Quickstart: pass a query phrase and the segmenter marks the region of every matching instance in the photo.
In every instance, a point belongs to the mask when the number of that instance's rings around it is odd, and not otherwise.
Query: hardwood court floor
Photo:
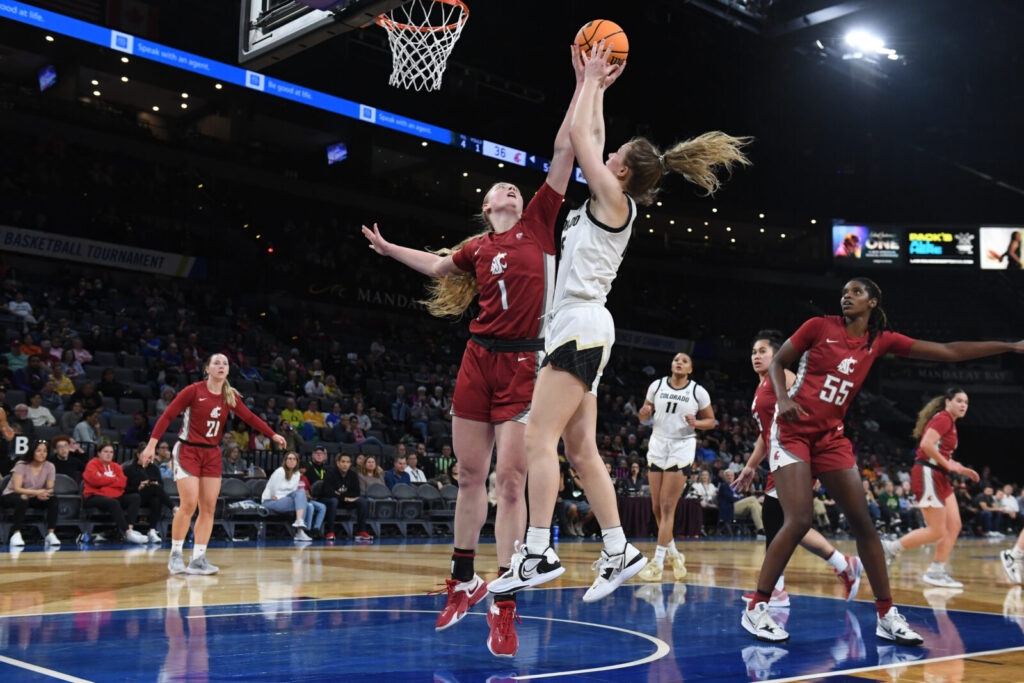
[[[436,634],[432,627],[443,598],[424,595],[445,577],[451,546],[427,542],[315,545],[235,543],[209,549],[210,559],[222,569],[215,577],[168,578],[166,567],[167,548],[62,549],[57,552],[0,553],[0,680],[243,680],[374,680],[493,681],[543,676],[563,680],[815,680],[823,677],[893,681],[1024,681],[1024,593],[1006,580],[997,553],[1012,541],[963,540],[954,551],[952,573],[967,585],[961,594],[931,589],[919,580],[930,559],[930,549],[907,550],[891,571],[895,601],[927,640],[923,648],[894,648],[875,638],[871,592],[865,577],[857,602],[847,604],[828,564],[798,549],[785,576],[794,604],[780,615],[794,637],[781,647],[755,641],[739,628],[740,593],[752,589],[764,550],[762,542],[725,540],[677,543],[687,557],[688,576],[678,583],[667,566],[663,584],[641,585],[634,580],[603,601],[586,606],[579,599],[593,577],[590,566],[600,550],[596,542],[562,542],[558,548],[567,574],[544,590],[527,591],[520,595],[520,654],[502,661],[487,653],[483,603],[452,630]],[[483,544],[476,564],[486,578],[494,578],[494,544]],[[840,551],[854,552],[853,542],[839,541]],[[653,553],[653,543],[639,543],[644,552]]]

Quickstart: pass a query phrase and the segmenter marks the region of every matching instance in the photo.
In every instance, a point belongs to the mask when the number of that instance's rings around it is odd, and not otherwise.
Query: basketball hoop
[[[447,60],[469,16],[468,8],[462,0],[413,0],[377,17],[376,23],[388,31],[393,66],[389,81],[392,86],[418,90],[439,90],[446,66]]]

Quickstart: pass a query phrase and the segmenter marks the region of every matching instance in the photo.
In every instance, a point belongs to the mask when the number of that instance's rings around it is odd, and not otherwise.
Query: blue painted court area
[[[776,613],[793,635],[790,642],[778,647],[753,640],[738,626],[741,604],[738,590],[674,584],[644,586],[628,585],[600,603],[582,604],[582,589],[533,590],[520,595],[520,652],[515,659],[496,659],[486,650],[487,627],[482,603],[459,624],[440,634],[432,630],[441,598],[420,595],[333,600],[268,600],[261,603],[206,607],[184,603],[178,608],[87,612],[40,616],[0,618],[0,681],[87,680],[95,681],[200,680],[222,681],[383,680],[498,683],[516,678],[561,681],[741,681],[804,677],[1024,646],[1022,630],[999,615],[907,607],[902,610],[927,641],[923,649],[886,645],[875,637],[873,604],[794,595],[791,609]],[[168,578],[168,595],[175,594],[177,582],[193,590],[213,583],[215,577]]]

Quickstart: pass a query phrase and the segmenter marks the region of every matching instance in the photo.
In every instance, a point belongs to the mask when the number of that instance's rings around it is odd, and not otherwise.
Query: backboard
[[[238,62],[252,68],[260,68],[277,62],[331,37],[372,24],[379,15],[403,4],[406,0],[340,0],[333,2],[310,0],[310,4],[332,7],[328,10],[316,9],[308,4],[294,0],[241,0]]]

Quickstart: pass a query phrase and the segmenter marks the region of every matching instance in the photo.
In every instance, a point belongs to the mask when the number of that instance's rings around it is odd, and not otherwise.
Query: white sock
[[[609,555],[615,555],[624,552],[626,544],[625,536],[621,526],[614,527],[602,530],[602,535],[605,549]]]
[[[1020,561],[1024,560],[1024,549],[1021,548],[1015,545],[1010,552],[1012,557],[1016,560]]]
[[[664,561],[668,548],[660,545],[656,547],[655,555],[653,559],[654,563],[660,567],[664,567]]]
[[[826,560],[836,571],[840,573],[846,570],[848,566],[845,556],[837,550],[834,550],[833,554]]]
[[[546,527],[539,527],[529,526],[526,538],[526,546],[529,551],[535,553],[541,553],[550,545],[550,529]]]
[[[173,553],[183,553],[183,548],[184,540],[172,540],[172,544],[171,551]]]
[[[933,572],[937,573],[941,573],[945,572],[945,563],[936,562],[932,562],[927,571],[929,573]]]
[[[196,560],[204,557],[206,553],[207,545],[203,544],[197,544],[193,546],[192,560]]]
[[[784,590],[785,586],[784,574],[780,575],[775,585],[774,589],[780,591]]]
[[[669,557],[679,554],[679,552],[676,547],[675,543],[673,538],[669,543],[667,547],[667,553]]]

